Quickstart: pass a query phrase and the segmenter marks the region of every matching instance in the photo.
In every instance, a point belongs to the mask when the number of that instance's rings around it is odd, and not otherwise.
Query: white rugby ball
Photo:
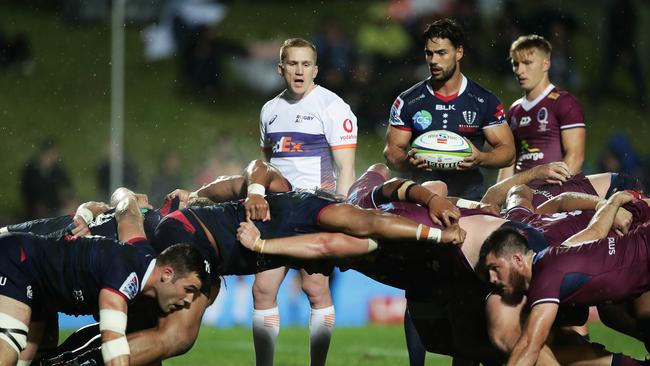
[[[444,130],[436,130],[424,133],[416,138],[412,144],[412,148],[416,149],[416,157],[425,159],[430,167],[437,170],[454,170],[462,160],[472,154],[472,149],[469,143],[462,137],[456,133]]]

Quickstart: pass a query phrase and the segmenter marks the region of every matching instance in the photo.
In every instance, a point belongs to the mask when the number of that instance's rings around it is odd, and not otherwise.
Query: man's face
[[[547,77],[550,66],[550,60],[541,52],[537,48],[530,50],[522,50],[514,53],[511,60],[513,71],[521,88],[526,92],[530,92],[543,81]]]
[[[521,268],[510,260],[503,257],[496,257],[493,253],[489,253],[486,257],[486,262],[485,264],[489,274],[489,281],[498,288],[498,292],[506,301],[510,301],[514,303],[519,303],[527,289],[527,280]]]
[[[201,285],[201,281],[196,272],[193,272],[181,278],[176,278],[173,272],[170,274],[164,272],[157,292],[159,305],[163,312],[167,313],[184,308],[188,307],[199,292]]]
[[[463,47],[455,48],[448,38],[433,38],[427,40],[425,46],[425,58],[431,72],[432,80],[443,84],[453,76],[457,69],[458,63],[463,55]]]
[[[314,88],[314,80],[318,71],[316,64],[314,51],[308,47],[291,47],[286,50],[286,56],[284,61],[278,65],[278,72],[283,78],[290,96],[294,99],[301,99],[310,91]]]

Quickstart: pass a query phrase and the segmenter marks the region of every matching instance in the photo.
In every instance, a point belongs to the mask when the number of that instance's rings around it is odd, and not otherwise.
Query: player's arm
[[[559,306],[557,303],[542,303],[533,307],[520,336],[508,360],[507,366],[531,366],[536,364],[537,360],[549,334],[556,317]]]
[[[102,356],[105,364],[110,366],[125,365],[129,365],[130,348],[127,339],[125,335],[127,323],[127,312],[128,308],[126,300],[120,295],[112,290],[104,288],[100,291],[98,305],[99,303],[99,322],[102,344]]]
[[[428,208],[431,220],[436,224],[448,226],[456,222],[460,219],[460,210],[451,201],[412,181],[400,178],[393,178],[383,183],[380,188],[373,191],[375,201],[379,204],[394,201],[406,201],[420,204]]]
[[[563,160],[569,167],[571,174],[576,174],[581,172],[584,159],[584,151],[586,135],[586,128],[572,128],[570,129],[561,130],[561,141],[564,155]]]
[[[481,202],[493,205],[499,207],[504,203],[511,188],[518,185],[524,185],[536,180],[542,180],[547,182],[560,183],[565,182],[570,176],[569,167],[563,162],[554,162],[537,166],[533,168],[516,174],[493,185],[489,188],[481,200]]]
[[[270,220],[270,212],[268,203],[264,197],[267,190],[271,192],[285,192],[289,190],[290,186],[288,182],[282,175],[279,170],[269,163],[258,159],[251,162],[246,168],[244,177],[246,186],[246,200],[244,204],[247,217],[253,220],[261,220],[265,221]]]
[[[355,157],[356,147],[336,148],[335,145],[332,149],[332,154],[335,165],[337,178],[336,189],[336,193],[347,197],[348,191],[356,179],[355,170]]]
[[[106,203],[90,201],[82,204],[78,207],[73,218],[74,227],[71,231],[72,235],[80,237],[83,236],[90,235],[90,230],[88,226],[94,218],[110,209],[110,208]]]
[[[411,131],[402,130],[389,125],[386,135],[386,144],[383,153],[389,167],[390,168],[397,171],[406,171],[413,168],[422,169],[427,167],[426,161],[423,159],[416,159],[410,148],[410,140],[412,135]]]
[[[136,238],[146,238],[146,235],[143,224],[144,219],[139,207],[136,196],[132,194],[123,197],[120,201],[117,202],[115,209],[115,217],[117,224],[118,237],[120,241],[127,242]]]
[[[459,164],[458,169],[462,170],[472,168],[479,166],[489,168],[502,168],[513,164],[515,157],[515,149],[514,138],[512,132],[507,124],[503,123],[502,124],[489,127],[483,129],[483,133],[487,142],[492,146],[492,151],[483,152],[473,145],[469,139],[466,139],[472,148],[472,155],[466,158]]]
[[[634,198],[632,195],[626,192],[622,191],[611,196],[607,201],[596,213],[586,228],[566,240],[562,245],[565,246],[578,246],[584,243],[602,239],[606,237],[609,232],[612,228],[617,213],[620,207],[626,203],[631,202]]]
[[[597,196],[578,192],[565,192],[545,202],[535,209],[535,213],[540,214],[550,214],[560,212],[565,212],[577,210],[595,210],[601,201],[601,198]]]

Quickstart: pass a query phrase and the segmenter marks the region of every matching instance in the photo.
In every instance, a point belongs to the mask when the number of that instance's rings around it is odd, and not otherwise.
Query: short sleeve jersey
[[[588,178],[582,173],[578,173],[565,182],[561,185],[548,183],[533,185],[533,206],[537,207],[549,200],[565,192],[575,192],[584,193],[597,196],[598,194]]]
[[[526,224],[540,231],[548,245],[552,247],[561,245],[565,240],[587,227],[591,219],[595,215],[595,210],[579,210],[549,214],[536,214],[532,212],[526,207],[517,206],[508,210],[505,216],[506,219],[512,220]]]
[[[617,301],[639,295],[650,288],[649,253],[648,243],[650,227],[646,224],[621,237],[611,235],[601,240],[575,247],[551,247],[536,254],[533,259],[533,273],[527,296],[531,306],[543,303],[549,303],[584,305],[593,305],[606,301]]]
[[[392,127],[401,130],[411,132],[411,142],[420,135],[426,132],[436,130],[448,130],[469,138],[477,148],[482,149],[485,141],[483,131],[506,123],[504,116],[504,107],[496,96],[476,83],[463,76],[461,86],[457,95],[443,96],[433,90],[428,79],[418,83],[398,96],[391,107],[389,122]],[[458,196],[462,194],[469,185],[482,184],[482,176],[478,168],[467,171],[449,171],[415,172],[413,178],[419,181],[430,180],[443,180],[449,185],[450,195]]]
[[[528,101],[523,97],[513,103],[508,113],[508,119],[517,145],[515,172],[527,170],[535,166],[551,162],[562,161],[564,156],[561,135],[562,131],[575,128],[585,128],[584,113],[581,105],[577,99],[571,94],[550,84],[539,97],[532,101]]]
[[[356,147],[357,135],[357,119],[347,104],[334,93],[320,86],[316,87],[302,99],[296,101],[287,97],[286,90],[265,104],[261,110],[260,121],[260,143],[262,148],[271,151],[271,161],[295,188],[320,188],[334,192],[336,181],[333,166],[332,150]]]

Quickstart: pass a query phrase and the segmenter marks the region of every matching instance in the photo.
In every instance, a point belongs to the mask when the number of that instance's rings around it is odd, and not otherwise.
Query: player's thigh
[[[30,322],[31,314],[31,308],[24,303],[5,295],[0,295],[0,328],[9,329],[19,328],[19,323],[26,328]],[[9,344],[9,339],[4,337],[0,337],[0,364],[11,364],[17,360],[18,356],[14,349],[14,346]],[[20,338],[18,334],[14,334],[14,338]],[[20,347],[24,347],[23,343]]]
[[[286,275],[288,268],[286,267],[280,267],[264,271],[256,274],[252,290],[256,309],[264,309],[274,306],[278,291],[281,284]]]
[[[372,230],[373,221],[383,214],[377,210],[365,209],[349,204],[341,203],[331,205],[321,211],[319,218],[319,225],[326,230],[341,232],[355,236],[363,236]]]
[[[312,307],[320,308],[330,306],[331,304],[331,299],[329,285],[329,277],[320,273],[309,274],[303,268],[300,271],[302,282],[302,289],[308,297]]]

